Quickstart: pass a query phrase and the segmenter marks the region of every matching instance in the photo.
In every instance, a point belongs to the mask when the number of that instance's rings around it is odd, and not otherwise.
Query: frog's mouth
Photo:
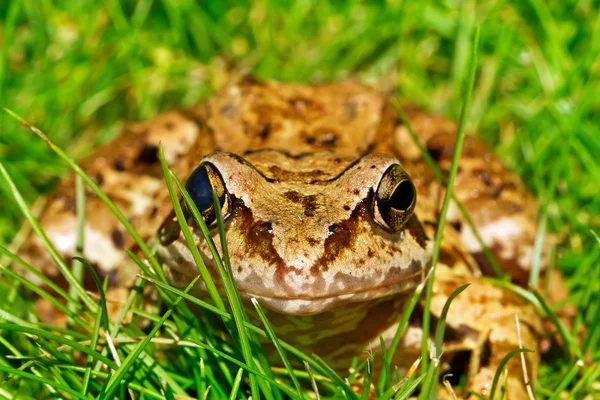
[[[306,295],[276,295],[266,292],[259,292],[245,289],[243,284],[238,284],[238,290],[244,299],[256,298],[260,304],[275,312],[292,315],[311,315],[324,312],[343,305],[360,302],[368,302],[392,296],[400,296],[404,297],[415,290],[423,280],[427,270],[421,269],[397,279],[389,280],[379,284],[366,287],[358,287],[348,290],[343,290],[322,296]]]
[[[312,315],[322,313],[344,305],[362,302],[369,302],[388,297],[399,296],[403,297],[414,291],[423,280],[429,268],[429,262],[425,265],[414,259],[410,266],[395,269],[400,272],[391,277],[377,280],[368,285],[363,282],[359,284],[346,276],[341,278],[335,274],[329,277],[325,277],[316,282],[313,287],[305,287],[304,295],[299,289],[288,286],[284,287],[280,281],[277,288],[265,286],[264,277],[260,277],[256,274],[250,275],[244,278],[236,277],[236,286],[242,298],[248,301],[254,298],[264,307],[275,312],[288,315]],[[168,273],[176,285],[181,282],[183,287],[197,276],[197,269],[185,268],[181,264],[167,268]],[[226,296],[224,287],[214,267],[209,266],[213,281],[222,296]],[[193,292],[200,297],[206,297],[206,286],[200,280]],[[330,278],[329,290],[322,283]],[[271,279],[267,279],[268,283],[274,283]]]

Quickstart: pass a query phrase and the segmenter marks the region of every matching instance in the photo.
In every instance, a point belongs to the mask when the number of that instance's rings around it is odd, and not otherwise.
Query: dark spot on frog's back
[[[308,217],[314,216],[316,212],[318,207],[317,200],[317,196],[315,195],[303,196],[302,194],[295,191],[289,191],[284,193],[284,197],[292,202],[302,204],[304,208],[304,215]]]
[[[331,148],[335,146],[338,139],[338,135],[334,131],[324,128],[320,128],[305,138],[305,142],[310,145],[313,145],[326,148]]]
[[[307,237],[307,241],[310,246],[315,246],[319,244],[319,240],[311,237]]]
[[[119,229],[115,228],[111,231],[111,239],[114,245],[117,249],[124,249],[125,245],[125,239],[123,234]]]
[[[271,124],[267,122],[268,123],[262,124],[264,125],[259,126],[257,131],[256,136],[261,139],[267,139],[270,134],[271,130]]]
[[[148,164],[154,164],[159,161],[158,154],[158,147],[151,145],[144,145],[138,154],[136,160],[141,163]]]
[[[104,181],[104,177],[103,176],[100,172],[96,172],[96,173],[92,175],[92,179],[94,180],[96,184],[100,186],[103,185]]]
[[[121,159],[116,159],[114,160],[113,161],[113,167],[116,171],[121,172],[125,170],[125,165],[123,160]]]
[[[352,120],[356,118],[358,114],[357,107],[356,103],[349,100],[348,100],[344,103],[343,107],[344,113],[346,117],[348,120]]]
[[[232,103],[227,103],[220,108],[219,111],[220,114],[226,116],[232,116],[234,112],[235,109]]]

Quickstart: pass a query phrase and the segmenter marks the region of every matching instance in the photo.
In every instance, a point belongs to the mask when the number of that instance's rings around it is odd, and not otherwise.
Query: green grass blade
[[[104,288],[100,279],[97,273],[93,267],[86,260],[81,257],[74,257],[73,259],[77,261],[86,268],[88,272],[91,276],[98,289],[98,291],[100,298],[100,308],[102,309],[101,320],[102,328],[107,332],[109,332],[108,319],[108,313],[106,305],[106,297]]]
[[[45,233],[42,229],[39,223],[31,213],[25,201],[2,163],[0,161],[0,173],[4,178],[10,188],[11,192],[21,211],[33,228],[36,233],[44,243],[61,272],[70,284],[77,292],[86,305],[91,311],[95,311],[96,306],[92,299],[73,275],[70,269],[66,264],[54,246],[50,241]],[[16,117],[16,115],[11,112],[8,113]]]
[[[131,353],[127,357],[111,377],[106,386],[106,397],[110,398],[121,384],[123,379],[145,348],[156,334],[164,323],[170,316],[174,309],[178,305],[181,300],[181,297],[174,302],[161,318],[158,323],[156,323],[148,335],[144,339],[143,341],[139,342]],[[192,280],[183,292],[186,293],[190,290],[200,277],[199,276]],[[184,391],[180,388],[178,389],[182,391]]]
[[[268,334],[272,342],[279,354],[282,361],[284,365],[287,370],[289,378],[291,379],[298,395],[301,397],[303,392],[290,363],[281,346],[279,340],[276,335],[262,308],[256,299],[252,298],[251,300],[260,318],[263,323]]]
[[[237,373],[236,374],[233,386],[230,395],[229,399],[231,400],[235,400],[239,397],[237,397],[239,389],[243,374],[243,369],[239,368]]]
[[[535,351],[525,348],[518,348],[520,349],[515,349],[511,351],[506,355],[503,358],[499,364],[494,376],[491,387],[489,399],[494,400],[495,398],[495,393],[497,388],[498,382],[503,371],[505,366],[511,358],[517,354],[522,353],[530,353]]]
[[[125,228],[129,234],[134,240],[161,280],[166,281],[166,277],[145,242],[122,212],[118,209],[114,203],[74,160],[68,156],[41,131],[36,127],[32,125],[10,110],[3,108],[7,113],[18,120],[22,124],[33,131],[37,135],[79,176],[88,186],[107,206]],[[80,295],[84,295],[85,302],[93,303],[89,296],[78,283],[71,273],[69,269],[64,266],[61,270],[70,283],[81,288],[77,290]],[[53,257],[58,254],[54,248]],[[32,217],[27,216],[27,219],[31,221]],[[91,311],[96,311],[94,307]],[[39,235],[37,228],[34,227]]]
[[[94,327],[91,338],[90,349],[95,350],[96,346],[98,342],[99,334],[100,327],[102,323],[103,315],[106,311],[104,308],[100,307],[97,312],[93,327]],[[85,396],[88,392],[89,385],[92,374],[92,369],[93,357],[88,354],[86,362],[86,366],[82,382],[82,387],[80,393]]]
[[[252,351],[244,325],[245,317],[243,306],[239,301],[239,297],[234,283],[230,278],[230,274],[225,270],[221,261],[221,257],[216,250],[210,234],[202,216],[194,203],[182,184],[174,175],[169,173],[168,169],[164,160],[161,147],[161,160],[165,177],[173,177],[183,197],[196,222],[201,229],[205,239],[209,245],[219,272],[222,282],[225,288],[226,295],[231,307],[234,321],[237,331],[242,353],[247,364],[251,366],[255,364],[252,355]],[[184,228],[185,222],[182,210],[177,210],[178,219],[185,237],[187,229],[190,236],[186,236],[186,240],[189,248],[192,253],[196,252],[198,256],[194,256],[194,261],[203,263],[195,244],[189,228]],[[253,398],[259,398],[258,384],[254,376],[250,376],[250,381]],[[174,200],[173,205],[175,209],[180,208],[180,205]],[[216,297],[221,301],[215,286]],[[216,218],[223,218],[219,213]],[[209,275],[206,277],[212,282]],[[219,308],[224,307],[222,302]]]
[[[0,330],[4,330],[18,332],[37,336],[69,346],[86,354],[91,356],[107,365],[109,367],[115,369],[117,368],[117,364],[100,353],[81,344],[72,340],[38,329],[12,324],[0,323]]]
[[[38,382],[45,385],[50,386],[55,389],[65,392],[77,399],[87,399],[90,397],[83,396],[78,392],[63,384],[41,377],[31,373],[10,367],[6,366],[0,365],[0,371],[8,373],[22,377],[34,382]]]
[[[448,179],[448,183],[439,215],[432,259],[432,276],[426,287],[423,317],[423,332],[430,332],[430,315],[429,313],[436,267],[438,261],[442,237],[448,209],[458,169],[460,157],[464,141],[466,130],[466,124],[475,78],[480,30],[479,24],[475,30],[470,64],[468,78],[468,82],[464,98],[464,102],[459,120],[459,125],[453,157]],[[428,361],[427,346],[428,334],[423,335],[422,352],[422,370],[427,372],[428,366]]]

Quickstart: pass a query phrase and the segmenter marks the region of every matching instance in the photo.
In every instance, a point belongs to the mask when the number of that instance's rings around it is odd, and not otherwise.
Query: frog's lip
[[[243,287],[238,289],[241,295],[246,298],[255,298],[261,302],[264,306],[272,310],[280,313],[296,315],[307,315],[320,313],[339,306],[350,303],[369,301],[392,295],[413,291],[422,281],[427,271],[425,269],[406,276],[374,286],[358,288],[354,290],[340,291],[331,294],[319,296],[301,295],[279,296],[268,293],[245,290]]]
[[[309,295],[292,295],[288,296],[280,295],[280,296],[254,291],[245,290],[238,286],[238,290],[239,292],[248,296],[252,296],[275,300],[279,300],[283,301],[288,300],[300,300],[309,301],[330,299],[342,296],[352,295],[369,294],[377,292],[384,293],[383,295],[389,294],[386,289],[389,289],[400,284],[412,281],[416,278],[423,275],[426,271],[423,269],[401,278],[386,282],[378,285],[360,288],[354,290],[340,291],[331,294],[319,296]],[[407,289],[414,288],[417,286],[410,285]],[[377,295],[373,297],[383,297]]]

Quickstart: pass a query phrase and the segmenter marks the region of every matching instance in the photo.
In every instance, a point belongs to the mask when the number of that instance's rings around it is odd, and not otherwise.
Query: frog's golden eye
[[[217,168],[212,163],[203,163],[198,166],[190,175],[187,180],[185,187],[196,206],[203,216],[207,224],[212,223],[215,219],[215,213],[213,204],[212,193],[216,191],[224,218],[228,215],[229,209],[229,199],[223,179]]]
[[[408,175],[399,164],[394,164],[384,173],[382,177],[374,197],[373,206],[373,215],[375,222],[386,229],[394,231],[399,231],[406,222],[413,214],[416,203],[416,191],[413,183]]]

